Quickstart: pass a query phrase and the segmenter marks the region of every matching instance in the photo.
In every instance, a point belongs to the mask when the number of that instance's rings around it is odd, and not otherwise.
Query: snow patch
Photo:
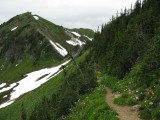
[[[2,98],[5,98],[9,95],[6,95]]]
[[[85,42],[83,42],[78,39],[81,35],[78,33],[69,31],[69,30],[64,31],[67,32],[65,33],[71,37],[71,40],[66,40],[67,43],[74,46],[78,45],[81,46],[85,44]],[[76,39],[73,35],[73,34],[77,36]],[[77,37],[78,37],[78,38],[77,39]]]
[[[78,37],[82,37],[81,36],[80,34],[76,32],[71,32]]]
[[[12,104],[14,101],[8,101],[0,105],[0,109],[1,108],[7,107],[7,106]]]
[[[39,17],[36,16],[32,16],[37,20],[39,20]]]
[[[50,42],[53,46],[63,57],[67,55],[68,53],[66,49],[61,46],[61,45],[57,43],[55,44],[53,41],[49,40]]]
[[[83,44],[86,44],[78,39],[76,39],[76,40],[81,47]]]
[[[66,42],[71,45],[75,46],[78,45],[77,42],[75,42],[71,40],[67,40]]]
[[[10,90],[16,86],[17,84],[18,83],[14,83],[12,84],[8,87],[6,87],[0,90],[0,93]]]
[[[6,86],[6,83],[2,83],[1,85],[0,83],[0,88],[4,88],[2,87]]]
[[[66,42],[71,45],[76,46],[76,45],[83,46],[81,45],[86,44],[78,39],[74,38],[70,39],[72,40],[67,40]]]
[[[11,29],[11,31],[13,31],[17,29],[19,27],[17,26]]]
[[[60,47],[61,49],[65,49],[58,43],[55,44]]]
[[[87,37],[89,36],[84,35],[82,35],[88,39],[88,40],[92,41],[94,39],[92,38]]]
[[[13,89],[13,90],[10,94],[11,98],[10,96],[9,100],[5,102],[0,105],[0,108],[3,108],[11,104],[18,98],[22,95],[37,88],[48,81],[49,80],[59,74],[63,69],[61,69],[61,67],[69,63],[71,61],[69,60],[55,67],[42,69],[37,71],[32,72],[27,74],[27,76],[18,82],[16,83],[11,84],[10,86],[5,88],[0,91],[1,92],[7,91]],[[42,76],[47,75],[44,77]]]

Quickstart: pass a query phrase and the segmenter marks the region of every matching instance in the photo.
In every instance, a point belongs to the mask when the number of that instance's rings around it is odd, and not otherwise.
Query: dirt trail
[[[122,120],[141,120],[138,116],[138,112],[137,111],[133,111],[132,108],[134,107],[130,106],[122,106],[114,104],[114,99],[116,95],[117,94],[112,93],[112,90],[110,88],[106,88],[107,92],[106,97],[106,101],[110,107],[114,109],[119,115],[119,119]]]

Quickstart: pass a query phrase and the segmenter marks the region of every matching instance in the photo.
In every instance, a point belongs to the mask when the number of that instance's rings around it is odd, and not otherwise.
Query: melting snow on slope
[[[67,40],[66,42],[71,45],[75,46],[79,44],[78,43],[71,40]]]
[[[11,29],[11,31],[13,31],[17,29],[19,27],[17,26]]]
[[[70,60],[65,62],[64,63],[59,65],[55,67],[42,69],[34,72],[29,73],[25,78],[16,83],[11,84],[9,87],[3,88],[2,91],[0,92],[4,92],[4,90],[3,89],[8,90],[9,90],[13,89],[13,93],[12,91],[10,95],[11,96],[9,100],[4,103],[0,105],[0,108],[3,108],[13,103],[15,100],[16,99],[22,95],[37,88],[52,78],[57,75],[62,71],[61,66],[66,65]],[[8,88],[10,87],[10,89]]]
[[[5,98],[9,95],[6,95],[2,98]]]
[[[80,34],[76,32],[71,32],[78,37],[82,37],[81,36]]]
[[[0,88],[3,88],[6,84],[7,83],[2,83],[1,85],[0,83]]]
[[[74,46],[78,45],[81,46],[85,44],[86,43],[79,40],[79,39],[74,37],[73,34],[77,36],[78,37],[82,36],[78,33],[69,31],[69,30],[64,31],[67,32],[65,33],[71,37],[71,40],[66,40],[67,43]]]
[[[32,16],[37,20],[39,20],[39,17],[36,16]]]
[[[16,86],[18,84],[14,83],[12,84],[8,87],[6,87],[0,90],[0,93],[10,90]]]
[[[83,44],[86,44],[78,39],[75,39],[81,47]]]
[[[3,88],[6,84],[7,83],[2,83],[1,85],[0,83],[0,88]]]
[[[61,44],[56,43],[56,44],[52,41],[50,39],[50,42],[53,46],[63,57],[67,55],[68,54],[67,50],[60,45]]]
[[[84,35],[82,35],[88,39],[88,40],[92,41],[94,39],[92,38],[87,37],[89,36]]]
[[[14,101],[8,101],[0,105],[0,109],[1,108],[7,107],[7,106],[12,104]]]
[[[66,42],[71,45],[76,46],[77,45],[82,46],[84,43],[85,45],[85,43],[76,38],[72,38],[71,40],[67,40]]]

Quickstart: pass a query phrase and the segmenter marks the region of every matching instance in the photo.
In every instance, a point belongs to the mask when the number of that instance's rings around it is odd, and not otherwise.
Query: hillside
[[[10,119],[14,120],[16,119],[20,119],[21,113],[21,106],[24,102],[27,107],[27,113],[31,114],[35,106],[42,101],[44,96],[47,96],[47,98],[51,98],[52,94],[57,91],[63,82],[62,75],[63,77],[62,71],[70,61],[70,59],[74,59],[81,53],[83,49],[89,45],[92,40],[94,33],[92,30],[83,28],[77,29],[70,29],[62,27],[50,22],[39,16],[28,12],[27,13],[21,14],[14,17],[8,21],[0,25],[0,109],[0,119]],[[46,86],[45,88],[39,86]],[[13,113],[8,116],[9,113]]]
[[[157,0],[144,0],[143,2],[137,1],[134,7],[126,11],[126,9],[115,17],[113,16],[110,22],[102,26],[101,32],[96,32],[92,51],[93,59],[101,71],[105,76],[107,75],[115,77],[118,80],[110,79],[108,77],[104,77],[103,82],[114,89],[115,91],[119,91],[124,95],[127,97],[121,97],[115,100],[116,103],[121,104],[140,104],[141,106],[139,109],[141,118],[146,119],[144,120],[151,119],[160,119],[160,114],[159,99],[160,101],[159,93],[160,87],[159,89],[160,69],[160,41],[159,37],[160,33],[160,24],[159,20],[160,16],[159,11],[160,2]],[[115,82],[111,81],[110,80],[114,80]]]
[[[28,12],[23,14],[14,17],[7,22],[2,24],[0,27],[0,67],[1,71],[0,75],[2,79],[1,78],[1,82],[7,82],[12,83],[9,81],[16,81],[21,77],[16,75],[16,73],[19,73],[19,75],[23,75],[31,71],[40,69],[41,68],[48,67],[62,60],[66,57],[68,52],[74,56],[81,47],[83,45],[90,41],[90,39],[86,38],[86,36],[91,35],[92,38],[93,36],[93,31],[91,30],[87,33],[80,34],[76,32],[73,31],[75,30],[70,30],[61,26],[56,25],[36,15],[32,15],[32,14]],[[50,43],[52,40],[52,44]]]

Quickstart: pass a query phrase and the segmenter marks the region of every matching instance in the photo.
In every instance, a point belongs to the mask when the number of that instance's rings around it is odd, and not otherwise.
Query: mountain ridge
[[[14,75],[10,75],[12,76],[7,78],[6,77],[7,72],[10,67],[8,66],[12,66],[13,70],[13,63],[15,67],[17,67],[15,71],[20,67],[19,65],[23,64],[21,65],[29,64],[30,68],[28,66],[27,70],[22,70],[22,68],[21,67],[22,72],[18,71],[22,74],[26,74],[31,71],[50,66],[56,64],[64,59],[64,57],[67,57],[68,52],[73,55],[77,53],[82,46],[79,45],[90,42],[90,38],[88,38],[91,36],[93,37],[94,33],[92,30],[86,29],[81,29],[81,31],[85,31],[83,34],[79,33],[75,31],[77,34],[81,34],[79,37],[72,33],[75,30],[64,28],[61,26],[56,25],[48,21],[37,15],[32,14],[31,12],[26,12],[28,13],[21,14],[16,16],[12,18],[7,22],[1,25],[0,30],[0,57],[1,55],[0,64],[1,74],[3,81],[7,81],[6,80],[10,81],[11,77],[14,81],[21,77],[18,75],[20,77],[14,77]],[[87,38],[83,36],[86,31],[88,31],[85,35],[86,36],[90,36]],[[74,43],[74,45],[67,43],[67,40],[73,43]],[[66,30],[70,32],[71,36],[66,33]],[[62,53],[65,51],[65,54]],[[51,40],[53,44],[51,44]]]

